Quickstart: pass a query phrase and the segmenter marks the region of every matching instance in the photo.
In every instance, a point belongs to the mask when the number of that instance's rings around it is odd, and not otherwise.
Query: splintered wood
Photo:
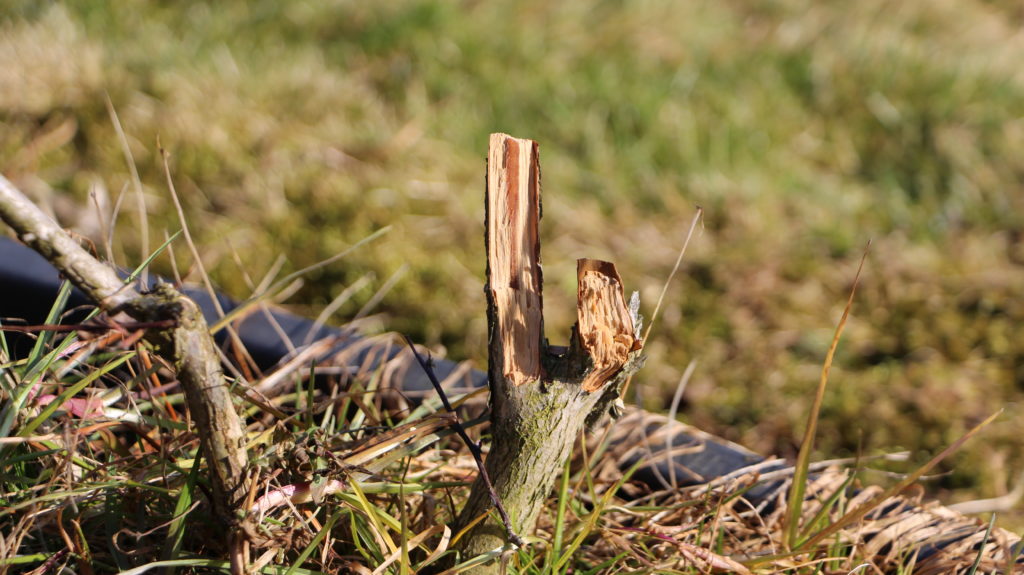
[[[542,310],[542,283],[538,229],[540,214],[540,191],[538,149],[536,142],[492,133],[489,146],[487,186],[487,220],[488,282],[497,323],[496,340],[490,344],[500,346],[500,365],[504,378],[517,386],[541,378]],[[492,351],[491,361],[498,359]]]
[[[488,284],[491,296],[493,332],[491,358],[505,380],[517,386],[542,378],[541,354],[543,350],[542,283],[538,230],[540,214],[540,185],[538,145],[530,140],[513,138],[503,134],[492,134],[490,142],[488,161],[487,196]],[[633,323],[624,298],[621,280],[613,264],[596,260],[583,259],[578,261],[578,332],[582,346],[592,360],[593,368],[583,378],[583,390],[590,392],[597,390],[613,377],[627,362],[629,354],[641,346],[634,336]]]
[[[578,331],[581,343],[592,359],[593,369],[584,379],[582,386],[585,391],[596,391],[625,365],[631,352],[640,347],[640,342],[635,338],[633,322],[624,297],[620,277],[613,263],[589,259],[579,259],[577,268],[578,284]]]

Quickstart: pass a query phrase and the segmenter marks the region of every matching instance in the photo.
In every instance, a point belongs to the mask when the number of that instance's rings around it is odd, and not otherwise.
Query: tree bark
[[[539,156],[536,142],[494,133],[490,139],[486,192],[487,287],[489,334],[489,374],[492,446],[485,465],[498,496],[511,517],[513,531],[521,535],[533,530],[537,518],[574,443],[584,427],[606,413],[618,397],[622,382],[641,365],[641,342],[635,326],[637,321],[624,300],[620,277],[611,263],[585,259],[578,260],[578,321],[572,331],[569,347],[549,346],[543,335],[542,278],[538,229],[541,212]],[[467,558],[504,547],[505,529],[492,515],[475,525],[461,541],[461,549]],[[478,479],[457,522],[462,529],[493,507],[486,486]],[[495,572],[499,566],[493,563],[473,572]]]

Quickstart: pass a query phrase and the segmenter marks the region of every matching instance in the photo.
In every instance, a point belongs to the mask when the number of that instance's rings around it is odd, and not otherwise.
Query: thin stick
[[[456,416],[451,423],[456,432],[469,448],[479,469],[482,478],[489,492],[491,500],[500,515],[506,530],[506,536],[510,542],[520,547],[524,545],[523,539],[513,530],[511,521],[500,500],[495,490],[484,465],[481,451],[478,444],[470,438],[461,424],[459,417],[449,401],[432,367],[432,361],[429,357],[425,359],[418,353],[413,342],[408,336],[403,334],[403,336],[414,356],[427,375],[436,392],[439,396],[446,411]]]
[[[4,177],[0,174],[0,218],[15,230],[19,239],[47,259],[69,280],[107,311],[118,311],[140,296],[133,286],[125,284],[112,268],[97,261],[54,221],[45,214]]]
[[[703,207],[697,206],[697,210],[693,218],[683,245],[678,254],[675,264],[666,281],[660,294],[643,339],[646,343],[659,313],[660,309],[669,287],[674,277],[681,266],[682,261],[697,224],[702,216],[703,212]]]
[[[172,179],[169,164],[169,154],[158,138],[157,147],[162,159],[167,186],[180,224],[182,228],[182,233],[196,265],[200,273],[200,278],[217,312],[218,319],[224,317],[225,313],[211,282],[201,257],[191,235],[184,211]]]
[[[140,249],[143,258],[150,254],[149,225],[143,188],[136,164],[124,130],[108,92],[105,99],[107,110],[119,139],[124,157],[130,173],[132,185],[135,193],[140,227]],[[148,282],[148,267],[142,271],[141,284],[145,286]],[[111,238],[113,233],[113,228],[116,222],[116,214],[118,210],[115,208],[111,224]],[[121,196],[119,196],[118,205],[120,204]]]
[[[697,206],[683,245],[680,250],[673,268],[665,282],[662,289],[642,340],[642,345],[646,345],[669,287],[676,274],[681,266],[682,261],[696,227],[702,216],[703,210],[702,206]],[[620,393],[620,397],[625,397],[632,380],[632,375],[625,382]],[[611,430],[610,426],[606,431],[606,435]]]

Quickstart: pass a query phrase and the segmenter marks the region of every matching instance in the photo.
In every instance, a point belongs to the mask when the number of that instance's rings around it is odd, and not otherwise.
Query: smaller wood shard
[[[578,278],[578,331],[581,343],[592,359],[594,369],[587,374],[582,384],[584,390],[590,392],[596,391],[614,376],[626,363],[631,352],[641,347],[641,343],[634,335],[634,328],[629,309],[625,301],[620,277],[613,263],[590,259],[579,259],[577,272]]]

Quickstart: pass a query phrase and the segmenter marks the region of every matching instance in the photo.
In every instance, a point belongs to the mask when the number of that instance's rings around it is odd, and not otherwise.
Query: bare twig
[[[515,533],[510,519],[496,492],[485,467],[479,445],[468,436],[456,412],[450,403],[432,367],[432,361],[430,357],[424,359],[417,351],[415,345],[407,335],[402,335],[417,361],[428,377],[436,392],[440,398],[446,411],[456,416],[451,425],[470,450],[478,468],[482,479],[488,490],[491,500],[499,514],[505,527],[508,540],[518,546],[522,546],[524,543],[521,537]]]
[[[141,296],[132,286],[124,284],[113,269],[100,263],[18,190],[4,177],[0,175],[0,218],[13,228],[20,240],[42,255],[64,274],[71,282],[105,310],[117,311]]]
[[[647,341],[649,337],[654,324],[657,318],[664,299],[675,275],[681,266],[682,261],[694,232],[699,221],[703,214],[703,208],[698,206],[690,226],[683,244],[678,254],[677,259],[672,270],[667,278],[657,301],[646,331],[642,340]]]
[[[0,325],[0,331],[6,331],[22,333],[32,333],[44,331],[59,332],[72,332],[76,331],[93,332],[100,332],[112,330],[132,331],[150,329],[165,329],[175,326],[173,319],[147,322],[131,322],[83,324],[71,324],[67,325],[59,324],[17,325]]]

